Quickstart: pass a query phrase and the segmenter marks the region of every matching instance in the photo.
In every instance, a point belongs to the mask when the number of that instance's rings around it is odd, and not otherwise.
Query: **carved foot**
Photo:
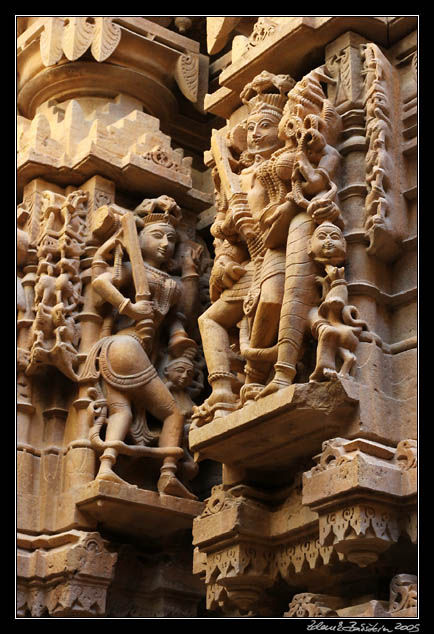
[[[192,493],[171,473],[164,473],[160,476],[157,487],[160,494],[164,494],[188,499],[197,500],[198,498]]]
[[[124,480],[119,476],[108,466],[103,463],[96,477],[96,480],[102,480],[137,488],[137,485],[130,484]]]
[[[246,384],[241,388],[240,393],[240,397],[241,405],[243,406],[254,401],[256,398],[262,391],[264,387],[263,384],[255,383],[249,383],[251,384]]]
[[[222,395],[217,392],[213,392],[209,398],[200,406],[196,406],[193,408],[192,419],[192,428],[200,427],[208,423],[217,418],[223,417],[238,408],[236,402],[231,402],[237,398],[232,394],[228,395],[227,393],[223,394],[224,399],[223,400]]]
[[[281,363],[275,363],[275,375],[272,381],[260,392],[256,398],[257,400],[292,385],[296,372],[296,368],[289,364]]]

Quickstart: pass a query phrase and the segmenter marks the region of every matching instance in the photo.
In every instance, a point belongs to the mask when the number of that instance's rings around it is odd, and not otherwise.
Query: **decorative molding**
[[[108,544],[97,532],[87,533],[74,531],[64,535],[64,540],[57,538],[60,543],[51,545],[49,542],[43,546],[35,545],[35,549],[30,551],[19,549],[17,558],[18,578],[18,616],[43,617],[47,615],[53,617],[96,617],[105,615],[107,589],[113,577],[117,554],[108,549]]]
[[[289,606],[288,612],[284,613],[283,617],[290,618],[332,618],[338,616],[337,609],[343,606],[344,602],[340,598],[327,595],[305,592],[294,596]]]
[[[40,51],[44,66],[49,67],[55,65],[61,60],[63,55],[70,61],[74,61],[82,57],[89,48],[94,59],[98,62],[102,62],[109,58],[120,42],[121,32],[119,25],[113,23],[113,18],[100,16],[95,17],[75,16],[73,17],[56,17],[46,20],[40,38]]]

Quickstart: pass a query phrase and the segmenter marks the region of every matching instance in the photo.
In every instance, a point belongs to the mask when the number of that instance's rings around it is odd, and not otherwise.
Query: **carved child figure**
[[[132,426],[135,411],[148,411],[162,423],[158,447],[145,447],[142,455],[164,456],[158,486],[159,492],[182,497],[194,497],[176,477],[178,462],[183,457],[182,442],[184,427],[184,416],[172,395],[158,374],[155,367],[164,335],[168,340],[168,352],[176,358],[191,341],[187,336],[178,308],[182,292],[180,282],[172,278],[166,271],[174,254],[181,211],[173,199],[163,195],[158,199],[144,201],[137,210],[144,215],[143,221],[131,214],[129,228],[123,217],[122,227],[95,254],[92,266],[93,279],[92,286],[103,301],[101,309],[105,315],[105,329],[108,335],[102,338],[90,352],[81,379],[87,381],[100,377],[108,409],[107,425],[101,464],[97,478],[123,482],[113,469],[119,451],[129,453],[127,445],[123,442]],[[140,234],[136,234],[135,223],[141,227]],[[123,258],[125,250],[130,258]]]
[[[334,224],[326,221],[318,226],[311,237],[308,253],[316,262],[324,266],[326,275],[316,279],[321,282],[323,293],[322,302],[318,308],[311,309],[310,318],[311,332],[318,341],[316,366],[310,377],[310,381],[319,381],[337,377],[336,358],[341,357],[342,365],[338,375],[344,378],[349,378],[351,370],[356,360],[355,351],[359,341],[359,337],[365,322],[355,322],[352,316],[355,307],[348,306],[348,295],[347,284],[344,278],[345,269],[337,265],[344,263],[346,252],[346,242],[341,230]]]

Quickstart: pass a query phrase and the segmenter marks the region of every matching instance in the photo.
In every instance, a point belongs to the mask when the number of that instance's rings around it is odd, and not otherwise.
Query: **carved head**
[[[184,389],[189,386],[190,386],[193,380],[195,371],[193,363],[185,357],[181,357],[168,363],[165,369],[165,375],[171,385],[178,389]]]
[[[163,265],[168,265],[172,259],[174,255],[177,239],[177,232],[170,222],[153,222],[145,225],[140,234],[140,242],[142,254],[144,261],[154,267],[159,268]]]
[[[346,252],[346,242],[341,230],[334,224],[326,221],[319,225],[314,232],[309,242],[308,253],[315,261],[325,264],[330,264],[334,266],[340,264],[345,260]]]
[[[159,268],[163,266],[167,267],[173,258],[178,237],[177,228],[182,216],[181,210],[174,199],[168,196],[163,195],[155,199],[146,199],[134,210],[138,215],[142,217],[141,222],[143,226],[140,235],[140,244],[144,261],[154,267]]]
[[[196,371],[194,360],[196,353],[196,346],[187,346],[179,357],[169,359],[164,368],[164,375],[167,380],[168,388],[173,387],[176,389],[185,389],[191,385]]]
[[[272,152],[282,146],[282,142],[278,137],[278,127],[287,98],[285,93],[292,88],[295,82],[289,75],[274,75],[264,70],[246,85],[240,96],[243,102],[248,108],[249,115],[244,126],[247,133],[247,151],[254,155],[266,157],[270,156]]]
[[[249,115],[246,126],[247,132],[247,150],[254,155],[259,155],[266,158],[272,154],[277,149],[283,145],[278,136],[278,127],[280,117],[276,117],[269,109],[266,108],[262,109],[257,109],[254,113]]]

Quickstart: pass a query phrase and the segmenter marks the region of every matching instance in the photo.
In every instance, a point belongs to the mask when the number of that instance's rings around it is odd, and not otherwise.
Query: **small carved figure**
[[[355,351],[357,347],[362,330],[368,328],[367,324],[363,321],[356,319],[357,311],[356,307],[348,305],[348,293],[344,267],[337,266],[345,261],[346,247],[345,239],[340,229],[332,223],[324,222],[319,225],[314,232],[309,244],[308,253],[315,261],[324,266],[326,275],[316,279],[322,284],[322,301],[318,308],[313,308],[310,313],[310,321],[312,334],[318,341],[316,364],[314,371],[310,376],[310,381],[319,381],[337,377],[349,378],[351,370],[356,360]],[[338,374],[336,366],[337,355],[342,359],[342,365]]]
[[[184,427],[183,446],[185,454],[185,459],[181,462],[180,467],[183,478],[188,481],[197,475],[199,469],[188,450],[188,434],[190,427],[192,411],[195,405],[193,399],[203,390],[203,373],[197,365],[197,348],[192,346],[184,351],[181,356],[173,358],[169,358],[164,365],[163,375],[166,386],[173,396],[180,410],[184,417]]]
[[[145,200],[136,210],[137,214],[125,213],[116,233],[97,250],[92,263],[92,286],[103,302],[99,308],[106,317],[103,335],[90,352],[81,377],[81,382],[93,382],[100,377],[108,412],[104,442],[91,430],[94,445],[102,450],[97,478],[120,482],[124,481],[112,470],[119,452],[130,454],[163,457],[158,487],[159,492],[182,497],[195,498],[176,476],[179,461],[184,455],[182,448],[184,417],[175,399],[159,376],[155,367],[163,337],[167,336],[167,349],[172,357],[179,357],[192,343],[185,330],[182,316],[178,311],[183,287],[167,271],[174,254],[177,241],[177,228],[181,215],[181,210],[173,199],[161,195],[158,199]],[[149,412],[162,423],[158,447],[126,445],[124,441],[134,422],[134,411]],[[135,430],[134,436],[139,438],[140,434]],[[185,259],[190,267],[191,260]],[[138,235],[136,225],[141,229]]]

